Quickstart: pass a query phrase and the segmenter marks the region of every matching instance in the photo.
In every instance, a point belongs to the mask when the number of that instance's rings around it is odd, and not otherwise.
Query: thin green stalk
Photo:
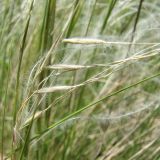
[[[32,0],[29,11],[28,15],[28,19],[27,19],[25,27],[24,32],[22,39],[21,45],[20,48],[18,66],[17,74],[16,79],[16,88],[15,103],[13,117],[13,123],[15,123],[16,117],[17,109],[19,94],[19,83],[21,70],[21,66],[24,52],[25,46],[27,35],[29,28],[30,21],[31,17],[31,12],[33,8],[34,0]]]
[[[145,0],[140,0],[137,13],[136,16],[136,18],[134,24],[133,30],[131,36],[131,41],[130,39],[131,45],[130,43],[127,54],[128,57],[128,54],[132,46],[132,43],[134,40],[136,30],[139,19],[142,7],[143,1]]]
[[[73,5],[73,9],[70,20],[68,24],[66,29],[65,38],[69,38],[74,30],[74,28],[76,24],[77,23],[79,18],[84,4],[84,0],[80,1],[79,0],[75,0],[74,4]],[[60,59],[61,59],[63,58],[65,54],[65,50],[63,50],[61,54]],[[63,48],[67,47],[66,46],[66,44],[63,44]]]
[[[5,92],[4,99],[3,113],[2,116],[2,126],[1,141],[1,159],[3,160],[4,150],[4,133],[5,123],[6,113],[7,105],[8,89],[9,77],[9,73],[10,73],[8,69],[7,74],[7,80]]]
[[[28,147],[30,134],[31,130],[33,125],[34,119],[35,114],[38,108],[35,108],[31,122],[29,126],[28,127],[27,132],[25,138],[25,139],[21,152],[19,160],[22,160],[23,158],[24,153],[28,151]],[[27,152],[27,154],[28,154],[28,153]]]
[[[0,32],[0,45],[1,43],[0,48],[0,52],[4,53],[3,54],[3,58],[1,59],[3,59],[2,63],[1,72],[0,84],[2,87],[0,89],[0,98],[2,95],[3,89],[3,85],[5,80],[4,78],[5,76],[5,72],[6,66],[5,68],[6,60],[6,51],[4,51],[4,50],[6,46],[4,46],[2,42],[3,42],[6,34],[9,30],[9,26],[7,26],[8,18],[9,15],[11,13],[9,12],[10,6],[8,6],[9,2],[8,0],[7,0],[5,4],[5,6],[6,4],[4,13],[3,17],[4,21],[3,20]],[[9,20],[11,21],[11,17],[9,17],[10,18]]]
[[[43,19],[42,24],[40,35],[39,46],[39,50],[41,54],[42,55],[51,48],[51,47],[53,43],[53,37],[52,32],[54,28],[55,23],[56,5],[56,0],[46,0],[45,4],[44,15]],[[39,82],[43,81],[44,78],[49,76],[51,72],[49,71],[51,70],[44,70],[40,73],[39,78]],[[45,115],[45,124],[43,124],[48,126],[49,122],[50,114],[51,110],[48,110]],[[38,130],[41,131],[42,125],[42,120],[38,120],[37,122]],[[51,54],[47,60],[46,65],[50,65],[51,63]],[[46,101],[43,107],[44,108],[46,108],[48,101]],[[40,88],[45,84],[43,83],[42,82],[40,86],[39,84],[39,88]],[[49,79],[47,82],[48,86],[50,84]],[[39,100],[43,97],[39,96]],[[50,95],[48,99],[51,99]],[[39,107],[42,108],[42,107],[43,106]]]
[[[31,4],[29,9],[28,16],[25,27],[23,35],[22,40],[20,47],[19,56],[18,66],[16,80],[16,92],[14,104],[13,119],[13,127],[14,127],[16,120],[17,111],[18,107],[19,91],[19,84],[21,72],[21,66],[24,52],[25,46],[27,35],[29,28],[30,21],[31,17],[31,13],[33,8],[34,0],[32,0]],[[12,151],[14,154],[13,150],[14,152],[14,139],[13,137],[12,144]],[[13,155],[13,159],[15,159],[15,155]],[[13,136],[14,138],[14,135]]]
[[[133,42],[135,33],[139,19],[142,7],[143,1],[145,0],[140,0],[137,13],[134,25],[132,33],[131,42]]]
[[[97,2],[97,0],[95,0],[91,13],[87,27],[85,34],[85,36],[87,36],[89,31],[90,23],[91,25],[91,20],[92,20],[95,9]],[[81,99],[82,101],[82,96],[85,90],[85,89],[83,86],[82,89],[80,91],[78,100],[78,104],[80,104]],[[96,48],[93,52],[91,59],[91,63],[94,59],[94,55],[95,57]],[[89,75],[89,71],[87,70],[86,74],[85,72],[85,76],[84,80],[86,80],[87,79]]]
[[[45,1],[44,14],[41,29],[40,33],[39,44],[39,51],[41,55],[45,54],[51,47],[53,43],[53,36],[52,32],[54,29],[55,23],[56,5],[56,0],[47,0]],[[45,120],[44,124],[42,119],[38,119],[37,124],[37,129],[40,133],[42,129],[40,129],[44,127],[42,126],[47,126],[49,125],[49,121],[51,113],[51,109],[49,109],[45,114]],[[50,70],[42,70],[38,78],[39,80],[37,81],[41,82],[47,77],[51,74]],[[40,109],[44,108],[43,109],[47,107],[49,102],[50,102],[51,97],[49,94],[48,101],[46,101],[38,108]],[[42,149],[37,151],[37,156],[43,156],[43,150],[45,150],[45,146],[46,145],[42,146]],[[48,56],[50,57],[48,57],[45,65],[50,65],[51,63],[51,55]],[[50,83],[50,79],[48,79],[46,83],[48,86]],[[42,82],[40,86],[39,84],[39,88],[40,88],[45,84],[43,83]],[[40,96],[38,97],[39,101],[40,101],[42,97]]]
[[[110,4],[109,5],[108,11],[106,15],[103,23],[100,31],[101,35],[103,33],[106,26],[108,22],[110,16],[114,8],[116,3],[118,0],[111,0]]]
[[[138,85],[154,78],[160,76],[160,73],[159,73],[157,74],[156,74],[152,76],[146,78],[133,84],[123,88],[108,95],[100,99],[99,100],[92,103],[70,114],[59,121],[55,123],[54,123],[40,134],[32,138],[32,140],[36,138],[41,138],[41,137],[52,129],[53,129],[58,126],[60,125],[69,119],[85,110],[90,108],[102,101],[109,99],[109,98],[114,96],[120,93],[129,89]]]
[[[103,24],[100,30],[101,35],[102,34],[104,30],[105,29],[108,22],[108,20],[114,8],[117,1],[118,0],[111,0],[108,11],[107,10],[107,14],[103,22]],[[85,90],[85,87],[82,87],[82,88],[79,95],[78,103],[79,105],[82,99],[82,96]],[[94,49],[91,59],[91,62],[93,62],[95,58],[96,50],[98,49]],[[87,72],[85,74],[85,79],[84,77],[85,81],[88,77],[90,72],[87,70]],[[95,7],[94,5],[93,12],[95,8]],[[95,4],[96,6],[96,2],[95,0]],[[91,17],[92,19],[92,15],[93,15],[92,13]],[[89,23],[90,25],[90,22]]]
[[[62,159],[65,160],[67,152],[67,148],[69,148],[70,144],[71,144],[73,139],[74,139],[75,133],[74,126],[67,132],[69,133],[65,136],[67,137],[65,143],[66,141],[65,145],[63,155]],[[95,0],[93,6],[91,10],[91,13],[89,17],[88,23],[86,28],[85,35],[86,36],[88,35],[89,29],[91,22],[91,21],[93,17],[97,1],[98,0]],[[73,106],[76,98],[75,95],[76,97],[75,91],[73,94],[72,92],[69,100],[70,111],[71,110],[75,111],[78,108],[74,107]],[[78,74],[77,76],[77,72],[75,72],[73,78],[72,86],[73,85],[75,85]],[[81,58],[82,52],[80,51],[78,55],[78,56],[76,64],[79,64]],[[82,92],[81,93],[82,95]]]
[[[76,0],[74,5],[73,12],[74,10],[74,14],[72,14],[72,17],[69,25],[68,28],[66,35],[66,38],[70,37],[70,36],[74,29],[75,25],[77,22],[79,17],[82,10],[83,5],[84,1],[82,0],[83,1]]]
[[[53,37],[52,33],[51,33],[54,28],[55,22],[56,5],[56,0],[46,0],[46,4],[44,14],[43,21],[42,25],[40,38],[39,49],[41,53],[41,54],[48,50],[51,46],[52,45]]]

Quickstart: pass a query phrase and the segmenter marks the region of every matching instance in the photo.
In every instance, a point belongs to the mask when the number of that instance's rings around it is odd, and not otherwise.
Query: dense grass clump
[[[160,66],[159,59],[160,47],[160,0],[154,0],[56,0],[0,0],[0,160],[6,159],[19,160],[130,160],[160,160],[160,101],[159,97],[160,89]]]

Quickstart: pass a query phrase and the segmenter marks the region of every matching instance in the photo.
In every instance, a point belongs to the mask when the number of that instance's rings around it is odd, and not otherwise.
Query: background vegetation
[[[135,160],[160,160],[160,98],[159,100],[160,82],[159,78],[160,72],[159,54],[160,48],[160,0],[154,0],[42,0],[0,0],[0,155],[1,159],[7,159],[20,160],[24,159],[33,160]],[[76,39],[70,39],[75,37],[79,37]]]

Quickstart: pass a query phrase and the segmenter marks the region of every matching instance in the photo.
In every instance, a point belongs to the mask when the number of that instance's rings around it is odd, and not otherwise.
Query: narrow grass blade
[[[105,18],[101,28],[100,33],[102,34],[108,22],[110,16],[114,8],[116,3],[118,0],[111,0],[110,4],[109,5],[108,11]]]
[[[33,138],[31,139],[34,140],[36,138],[41,138],[41,137],[52,129],[60,125],[69,119],[85,110],[90,108],[102,101],[114,96],[129,89],[138,85],[154,78],[160,76],[160,73],[159,73],[157,74],[156,74],[152,76],[146,78],[133,84],[123,88],[104,97],[100,99],[99,100],[92,103],[76,111],[65,117],[59,121],[55,123],[54,123],[40,134],[36,136]]]

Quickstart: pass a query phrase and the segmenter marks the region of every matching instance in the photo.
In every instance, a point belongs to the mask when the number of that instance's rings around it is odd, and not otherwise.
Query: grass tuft
[[[81,0],[37,0],[0,0],[0,116],[0,160],[8,159],[15,160],[88,160],[159,160],[160,156],[160,123],[159,119],[160,111],[160,102],[159,98],[160,86],[159,56],[160,52],[159,32],[160,2],[157,0],[146,1],[142,0],[107,0],[93,0],[89,1]]]

